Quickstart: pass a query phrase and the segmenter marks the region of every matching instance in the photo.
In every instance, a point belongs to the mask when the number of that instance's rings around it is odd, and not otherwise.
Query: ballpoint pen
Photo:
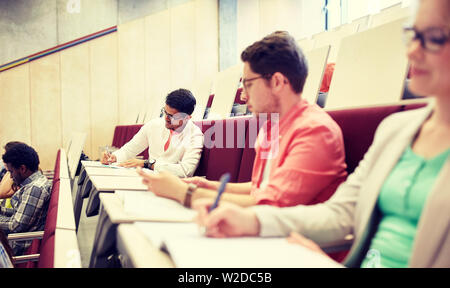
[[[218,206],[220,198],[225,190],[226,184],[229,182],[230,178],[230,173],[226,173],[222,175],[220,179],[220,185],[218,189],[218,193],[216,197],[215,201],[212,206],[211,205],[208,211],[209,212],[210,212]]]
[[[226,173],[222,175],[220,179],[220,184],[218,189],[218,193],[215,200],[213,204],[209,207],[208,212],[209,213],[217,207],[219,203],[221,196],[225,190],[226,184],[229,182],[230,178],[230,173]],[[205,226],[201,226],[199,227],[200,231],[200,234],[205,235],[206,231],[206,227]]]

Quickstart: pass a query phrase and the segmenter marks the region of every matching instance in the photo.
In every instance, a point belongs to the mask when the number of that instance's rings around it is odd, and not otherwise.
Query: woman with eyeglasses
[[[355,236],[350,251],[344,263],[347,267],[450,267],[450,83],[450,0],[421,0],[419,4],[414,26],[404,30],[407,41],[407,53],[411,67],[410,89],[414,93],[434,98],[433,103],[424,108],[395,114],[385,119],[378,128],[372,145],[355,171],[339,188],[328,202],[312,206],[297,206],[289,208],[281,208],[262,206],[245,209],[224,202],[208,215],[207,208],[212,204],[204,199],[193,203],[199,211],[199,224],[206,226],[207,235],[211,237],[261,236],[290,236],[288,240],[322,253],[321,247],[341,242],[350,234]]]

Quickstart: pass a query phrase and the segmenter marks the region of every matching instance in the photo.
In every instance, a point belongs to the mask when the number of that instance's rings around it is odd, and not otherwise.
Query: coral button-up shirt
[[[328,114],[315,104],[311,105],[303,99],[295,106],[279,121],[268,120],[261,128],[255,146],[256,153],[252,175],[252,186],[251,193],[256,199],[258,204],[272,205],[282,207],[304,204],[314,204],[326,201],[346,178],[347,174],[346,170],[345,153],[342,130]],[[266,185],[261,186],[266,163],[269,157],[270,171]]]

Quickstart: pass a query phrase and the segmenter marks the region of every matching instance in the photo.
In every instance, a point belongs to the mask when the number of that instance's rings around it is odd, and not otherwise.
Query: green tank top
[[[430,159],[426,159],[414,153],[409,145],[386,180],[380,192],[377,203],[377,207],[381,213],[381,219],[377,230],[374,237],[371,242],[370,248],[366,256],[361,265],[362,268],[381,267],[408,267],[418,223],[426,200],[441,169],[450,154],[450,149]]]

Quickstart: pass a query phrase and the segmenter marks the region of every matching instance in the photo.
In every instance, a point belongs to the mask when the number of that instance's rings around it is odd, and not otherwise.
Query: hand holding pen
[[[229,182],[230,178],[230,173],[226,173],[222,175],[220,179],[220,184],[218,189],[218,193],[212,205],[210,206],[209,207],[207,211],[208,214],[218,207],[220,199],[224,191],[225,191],[226,185]],[[200,233],[204,235],[205,235],[207,231],[206,232],[205,226],[200,226]]]
[[[106,146],[105,149],[102,154],[101,163],[107,165],[108,165],[117,161],[117,159],[115,155],[111,153],[111,152],[108,146]]]

